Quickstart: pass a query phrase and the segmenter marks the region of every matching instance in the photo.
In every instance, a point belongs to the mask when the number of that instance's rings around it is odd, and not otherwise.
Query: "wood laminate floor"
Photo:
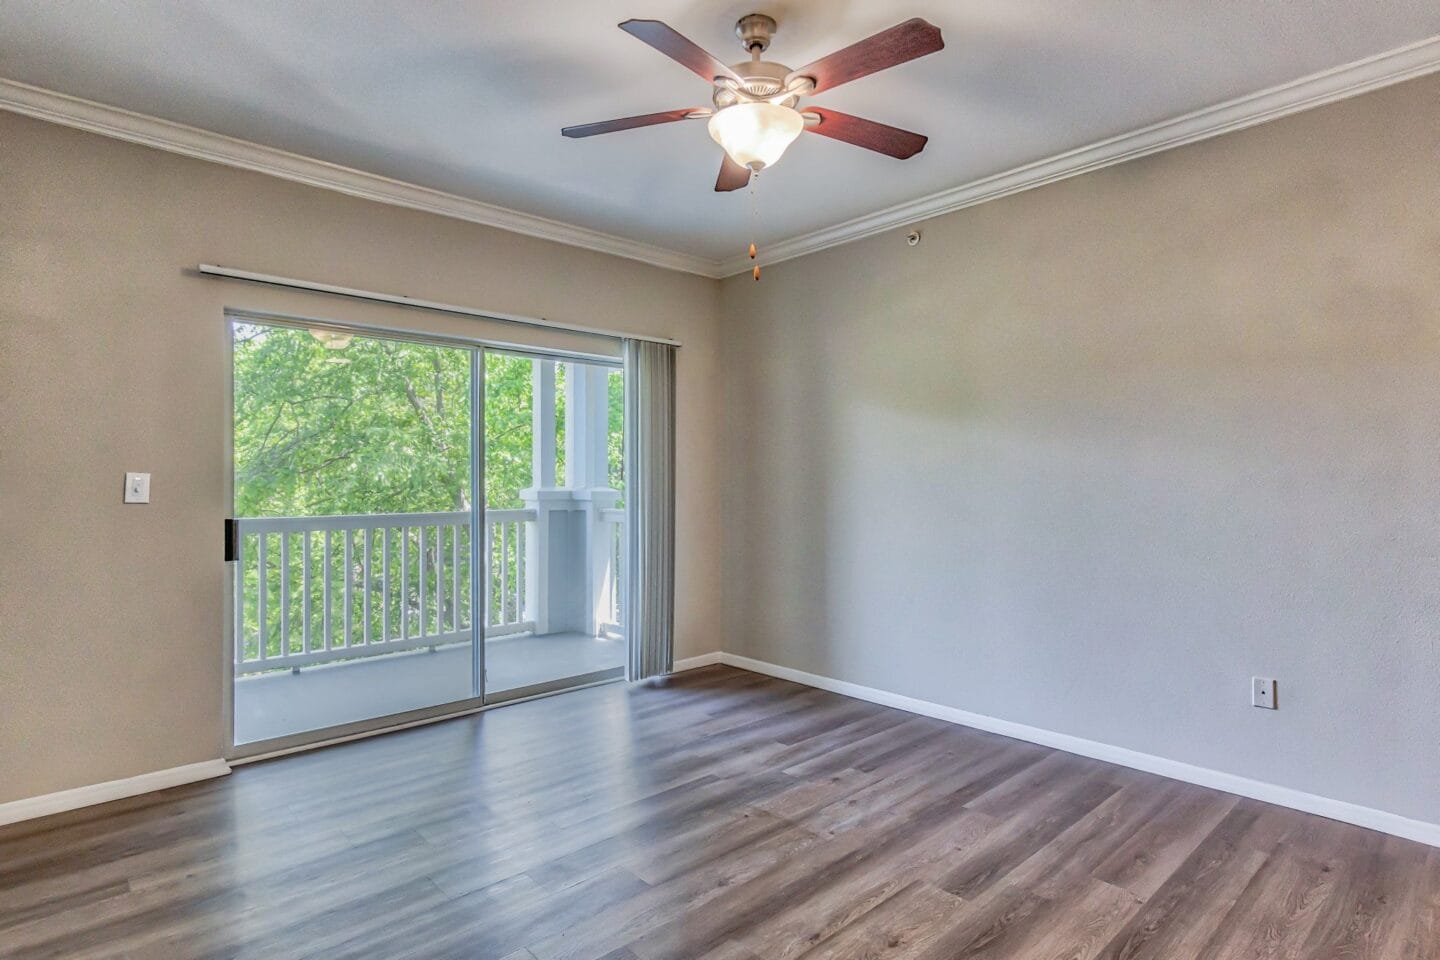
[[[609,685],[239,769],[230,777],[0,830],[0,955],[9,958],[502,958],[506,960],[749,960],[868,958],[1032,958],[1039,959],[1440,958],[1440,849],[731,669],[712,666],[656,686]]]

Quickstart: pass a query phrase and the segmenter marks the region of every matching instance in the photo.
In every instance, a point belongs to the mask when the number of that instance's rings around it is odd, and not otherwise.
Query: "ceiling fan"
[[[798,107],[800,99],[937,51],[944,47],[940,29],[920,18],[911,19],[797,69],[761,59],[778,27],[775,20],[765,14],[750,14],[737,21],[736,32],[751,59],[729,67],[661,21],[632,19],[619,24],[619,28],[682,64],[713,85],[712,107],[693,107],[563,128],[563,136],[577,138],[683,120],[708,118],[709,135],[725,150],[715,191],[733,191],[747,185],[753,173],[775,163],[801,132],[806,130],[900,159],[910,158],[924,148],[928,137],[881,123],[814,106]]]

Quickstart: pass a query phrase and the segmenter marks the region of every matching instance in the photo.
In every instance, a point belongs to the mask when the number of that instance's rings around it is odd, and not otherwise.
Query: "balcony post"
[[[565,434],[566,454],[566,486],[572,489],[609,488],[608,440],[609,426],[608,392],[610,368],[591,364],[568,363],[565,380],[567,421]]]
[[[548,547],[551,538],[549,506],[544,495],[555,488],[556,445],[555,361],[532,360],[532,487],[520,493],[527,507],[537,512],[525,544],[526,579],[523,620],[533,621],[536,634],[549,633],[550,584]]]
[[[612,568],[611,526],[604,518],[604,511],[613,508],[619,495],[609,485],[609,389],[610,367],[577,363],[566,365],[566,482],[583,512],[585,563],[584,599],[588,632],[598,636],[609,619],[612,586],[615,572]]]
[[[587,607],[592,635],[600,636],[610,621],[618,572],[614,566],[613,524],[605,517],[606,511],[614,509],[619,497],[618,491],[608,488],[593,488],[582,492],[585,499],[587,542]]]
[[[538,489],[550,489],[556,486],[556,452],[555,439],[556,429],[555,362],[548,360],[532,360],[532,486]]]

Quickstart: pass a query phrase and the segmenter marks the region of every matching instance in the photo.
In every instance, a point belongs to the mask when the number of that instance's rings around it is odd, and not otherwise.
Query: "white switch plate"
[[[1252,705],[1256,707],[1273,710],[1278,708],[1277,694],[1278,690],[1277,680],[1270,678],[1252,677]]]
[[[127,472],[125,476],[125,484],[124,503],[150,503],[150,473]]]

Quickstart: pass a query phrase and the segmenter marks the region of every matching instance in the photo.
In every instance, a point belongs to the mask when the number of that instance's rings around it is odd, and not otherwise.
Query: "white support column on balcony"
[[[619,496],[617,491],[608,487],[590,489],[583,492],[586,498],[587,564],[587,608],[589,612],[590,632],[597,636],[604,632],[611,621],[614,608],[614,590],[618,581],[618,572],[615,568],[614,534],[612,522],[606,518],[606,513],[615,507]]]
[[[609,368],[591,364],[568,364],[566,372],[566,482],[574,491],[575,499],[583,503],[586,559],[585,608],[588,613],[588,632],[597,635],[611,618],[612,601],[611,592],[614,583],[612,529],[603,512],[615,506],[618,495],[609,485]]]
[[[608,488],[608,394],[609,368],[592,364],[568,363],[566,367],[566,486],[573,489]]]
[[[534,622],[537,635],[550,632],[549,613],[550,604],[549,547],[551,538],[549,508],[552,502],[549,497],[555,486],[556,445],[555,361],[532,360],[532,488],[520,492],[527,508],[536,509],[534,525],[525,545],[526,574],[525,619]]]
[[[547,360],[532,360],[532,486],[539,489],[550,489],[556,486],[556,454],[555,437],[556,429],[555,362]]]

